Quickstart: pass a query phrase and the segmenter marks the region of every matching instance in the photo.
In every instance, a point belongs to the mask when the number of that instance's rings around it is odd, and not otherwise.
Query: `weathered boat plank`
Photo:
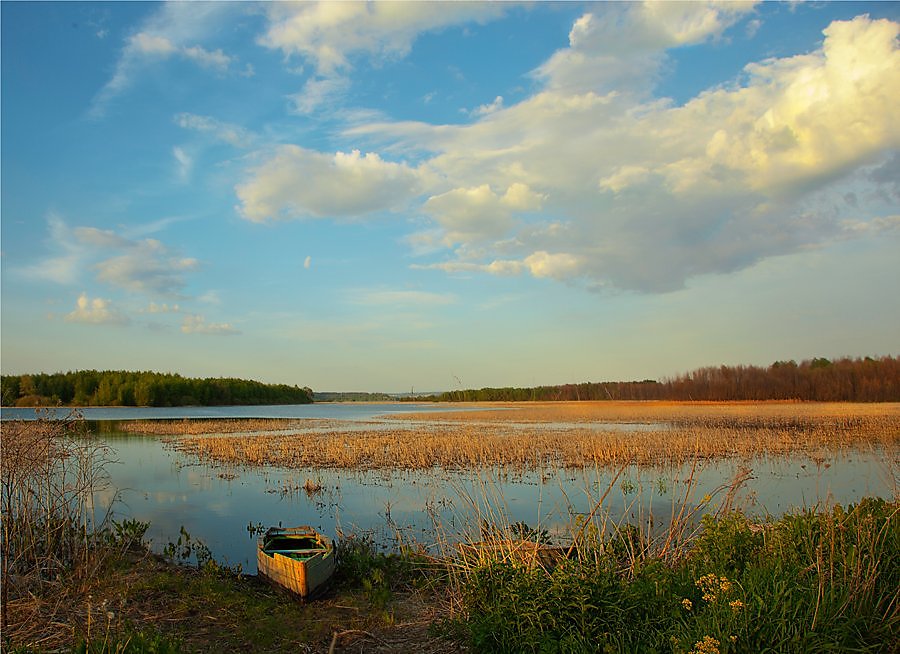
[[[335,556],[332,540],[308,526],[290,528],[271,527],[258,541],[257,560],[258,574],[269,581],[290,591],[304,598],[310,597],[323,588],[333,574],[335,566]]]

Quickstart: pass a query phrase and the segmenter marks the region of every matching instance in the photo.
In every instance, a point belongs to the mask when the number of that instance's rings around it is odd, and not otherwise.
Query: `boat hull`
[[[257,564],[258,574],[266,580],[303,598],[312,597],[323,589],[333,574],[335,567],[335,556],[331,540],[308,527],[298,527],[288,529],[274,528],[269,530],[264,537],[260,538],[257,553]]]

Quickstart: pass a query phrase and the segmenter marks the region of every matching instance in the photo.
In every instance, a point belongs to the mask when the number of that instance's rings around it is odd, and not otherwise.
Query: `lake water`
[[[492,523],[522,522],[555,535],[564,533],[574,514],[588,514],[613,480],[614,471],[543,470],[520,475],[503,470],[473,471],[433,470],[426,472],[293,470],[205,464],[168,446],[159,438],[117,433],[115,422],[105,422],[99,432],[117,462],[108,465],[109,488],[95,498],[98,513],[111,506],[116,518],[131,517],[152,523],[148,535],[156,552],[178,538],[181,527],[208,546],[219,562],[242,566],[245,572],[255,573],[255,539],[247,527],[309,524],[332,536],[341,531],[369,536],[385,548],[395,547],[398,541],[414,541],[437,553],[445,543],[478,536],[482,518]],[[820,460],[758,457],[747,461],[715,461],[697,465],[687,504],[713,493],[713,505],[725,496],[714,491],[728,484],[742,465],[751,468],[753,477],[739,495],[740,504],[755,515],[777,514],[823,502],[849,503],[870,495],[892,497],[897,452],[866,450],[832,455]],[[390,416],[397,413],[447,410],[446,405],[395,404],[321,404],[280,407],[145,409],[121,408],[85,409],[86,420],[109,420],[198,417],[276,417],[342,420],[351,429],[354,421],[397,426]],[[603,506],[615,520],[646,521],[652,512],[657,523],[665,523],[674,505],[683,502],[693,469],[690,465],[674,468],[629,468],[615,483]],[[4,411],[3,419],[34,415],[34,410]],[[308,478],[322,486],[320,491],[308,494],[301,488]],[[644,429],[648,425],[624,424],[620,429]]]
[[[0,419],[34,419],[39,416],[62,420],[76,410],[86,421],[107,421],[198,418],[309,418],[352,420],[363,420],[382,415],[439,411],[443,412],[456,410],[444,404],[410,403],[320,403],[293,405],[195,407],[119,407],[49,408],[43,409],[8,407],[0,408]]]

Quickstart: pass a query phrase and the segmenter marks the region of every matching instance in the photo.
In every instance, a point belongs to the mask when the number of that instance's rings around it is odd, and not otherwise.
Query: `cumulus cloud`
[[[508,187],[503,195],[498,195],[486,184],[472,188],[458,188],[439,195],[432,196],[424,203],[424,210],[435,218],[445,231],[445,241],[450,245],[460,242],[469,242],[502,237],[512,226],[514,212],[536,211],[540,209],[544,196],[531,190],[526,184],[514,183]]]
[[[679,289],[691,276],[738,271],[766,258],[819,246],[851,235],[889,231],[889,217],[858,212],[858,198],[877,194],[890,216],[896,214],[900,127],[892,110],[900,91],[899,23],[862,17],[828,25],[821,47],[809,53],[748,63],[741,76],[678,105],[653,93],[670,49],[722,38],[753,10],[754,3],[649,3],[595,4],[570,27],[569,43],[532,72],[539,88],[529,97],[509,106],[501,97],[470,112],[470,124],[438,125],[412,121],[392,122],[372,116],[348,125],[343,134],[422,161],[416,168],[384,160],[373,152],[330,155],[293,146],[279,147],[236,188],[241,214],[251,220],[357,216],[387,209],[398,210],[421,202],[417,230],[405,238],[417,256],[442,259],[414,267],[502,275],[523,274],[563,281],[580,280],[592,288],[609,286],[651,292]],[[264,45],[315,64],[315,74],[295,102],[297,111],[313,111],[342,88],[357,53],[380,59],[405,55],[420,32],[466,19],[467,6],[344,4],[271,5]],[[833,203],[834,184],[867,169],[867,190],[847,187]],[[385,22],[386,11],[400,12]]]
[[[109,300],[98,298],[91,299],[83,292],[77,300],[75,310],[65,316],[66,322],[76,322],[92,324],[104,324],[123,325],[128,323],[127,317],[113,307]]]
[[[250,180],[237,186],[236,192],[240,202],[239,211],[247,220],[258,221],[295,218],[352,217],[400,206],[417,192],[420,186],[419,173],[405,164],[386,161],[374,153],[361,154],[357,149],[348,153],[338,152],[333,155],[311,151],[292,144],[280,147],[267,161],[254,171]]]
[[[181,331],[186,334],[232,335],[240,334],[240,332],[229,323],[207,323],[205,317],[201,315],[186,315],[181,326]]]
[[[527,273],[561,280],[582,279],[588,286],[608,286],[654,292],[680,288],[692,276],[736,271],[769,257],[815,247],[860,231],[859,220],[878,227],[878,215],[861,215],[843,200],[828,202],[836,182],[862,171],[890,216],[896,214],[896,181],[900,128],[893,108],[900,93],[899,23],[862,17],[828,25],[820,49],[795,56],[749,63],[740,79],[702,93],[679,107],[623,80],[575,78],[588,72],[571,63],[580,57],[610,57],[627,44],[650,66],[657,66],[665,49],[717,37],[745,11],[743,6],[672,3],[676,6],[605,5],[575,22],[565,56],[558,53],[535,73],[544,84],[534,95],[514,105],[501,107],[467,125],[432,125],[414,122],[372,123],[347,129],[347,134],[381,140],[395,151],[426,152],[430,157],[424,165],[449,187],[426,198],[422,209],[440,231],[442,245],[454,249],[446,260],[417,266],[499,274]],[[502,190],[520,184],[540,196],[539,213],[526,221],[515,220],[515,210],[501,202]],[[435,244],[434,232],[425,227],[420,244]]]

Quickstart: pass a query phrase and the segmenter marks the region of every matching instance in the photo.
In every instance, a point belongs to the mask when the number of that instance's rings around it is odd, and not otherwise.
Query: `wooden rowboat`
[[[308,598],[321,590],[333,574],[335,567],[335,555],[332,540],[308,526],[301,526],[292,528],[271,527],[258,540],[257,562],[258,574],[272,583],[282,587],[304,598]]]

